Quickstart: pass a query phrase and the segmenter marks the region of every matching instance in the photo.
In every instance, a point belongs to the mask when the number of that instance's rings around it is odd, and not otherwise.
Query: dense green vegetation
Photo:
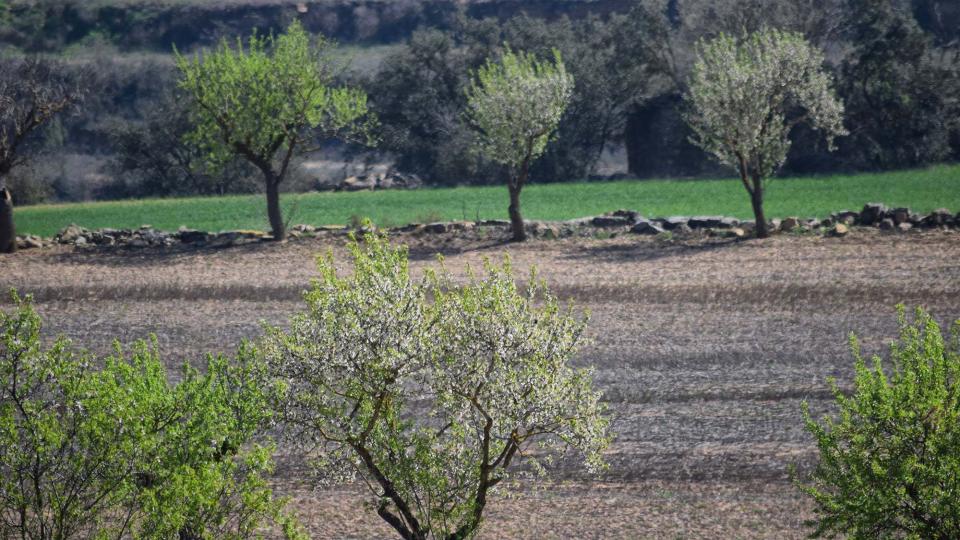
[[[875,355],[870,361],[862,356],[857,338],[851,338],[851,346],[856,362],[855,392],[850,394],[831,381],[839,415],[825,417],[822,424],[813,419],[806,402],[803,409],[807,430],[815,437],[821,460],[809,484],[801,484],[803,491],[815,500],[815,537],[832,537],[838,533],[853,539],[898,538],[953,539],[960,535],[960,500],[956,495],[960,489],[960,394],[960,320],[952,324],[947,338],[933,317],[918,307],[913,321],[909,322],[901,305],[899,311],[900,337],[890,347],[890,358],[886,361]]]
[[[524,206],[527,219],[559,220],[597,214],[625,207],[635,209],[647,216],[690,215],[725,215],[748,219],[753,213],[739,180],[723,180],[628,181],[530,185],[524,193]],[[860,209],[865,202],[882,202],[889,205],[908,206],[918,212],[943,207],[960,211],[960,166],[944,166],[891,173],[775,179],[768,191],[767,213],[771,218],[791,215],[821,217],[842,209]],[[71,222],[87,227],[129,228],[147,224],[163,229],[175,229],[182,226],[207,230],[246,229],[267,229],[261,195],[124,201],[30,206],[15,209],[19,233],[50,236]],[[507,207],[502,186],[491,186],[392,191],[287,195],[281,200],[290,223],[345,224],[354,216],[365,216],[384,226],[442,219],[506,219]]]

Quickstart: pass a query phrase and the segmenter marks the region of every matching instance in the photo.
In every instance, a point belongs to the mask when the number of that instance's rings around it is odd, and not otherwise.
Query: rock
[[[721,216],[695,216],[688,219],[688,225],[693,229],[725,229],[735,227],[739,225],[739,220],[734,219]]]
[[[590,219],[590,224],[596,227],[622,227],[631,226],[637,222],[641,217],[639,213],[635,211],[626,209],[619,209]]]
[[[842,237],[846,236],[849,232],[848,226],[842,223],[837,223],[831,228],[829,232],[830,236],[838,237]]]
[[[671,230],[672,233],[679,235],[689,235],[694,232],[692,228],[685,222]]]
[[[856,212],[854,212],[847,210],[842,210],[831,215],[831,220],[835,223],[847,225],[852,225],[856,224],[859,218],[860,214]]]
[[[206,242],[209,236],[207,232],[187,229],[181,229],[177,234],[177,236],[181,242],[188,244],[192,244]]]
[[[913,227],[911,223],[907,222],[903,222],[896,225],[898,231],[901,232],[906,232],[910,231]]]
[[[537,236],[547,239],[555,240],[561,238],[561,232],[560,228],[556,225],[552,224],[542,224],[539,229],[536,233]]]
[[[895,224],[891,218],[883,218],[879,223],[879,228],[884,231],[891,231],[895,228]]]
[[[70,224],[62,229],[60,231],[56,236],[57,241],[62,244],[68,244],[73,243],[88,231],[74,224]]]
[[[746,235],[746,231],[739,227],[735,227],[725,231],[724,235],[729,238],[744,238]]]
[[[88,242],[86,237],[82,236],[78,236],[72,241],[73,245],[78,246],[82,246],[87,244]]]
[[[778,232],[782,230],[782,220],[778,218],[774,218],[769,221],[768,227],[768,232],[773,233]]]
[[[424,225],[424,232],[434,234],[440,234],[448,232],[449,228],[446,222],[435,222]]]
[[[316,229],[314,226],[307,224],[297,224],[290,230],[302,233],[312,233],[316,231]]]
[[[800,224],[799,218],[795,217],[788,217],[782,221],[780,229],[785,232],[789,232],[797,228]]]
[[[631,232],[636,234],[653,235],[659,234],[665,232],[665,229],[655,222],[641,218],[637,222],[631,229]]]
[[[954,219],[950,211],[944,208],[940,208],[935,210],[932,212],[921,221],[922,225],[928,227],[933,227],[948,226],[954,222]]]
[[[360,175],[358,176],[352,176],[345,179],[334,189],[337,191],[350,191],[371,190],[375,188],[377,183],[376,180],[375,175]]]
[[[662,227],[667,230],[671,231],[685,227],[689,230],[688,219],[690,218],[679,216],[675,216],[673,217],[669,217],[662,221]]]
[[[881,203],[867,203],[864,207],[860,214],[859,220],[860,224],[868,226],[878,224],[887,216],[887,209],[885,205]]]
[[[895,225],[899,225],[904,223],[908,223],[910,220],[911,213],[909,208],[900,207],[902,208],[896,208],[888,212],[888,217],[891,217],[893,220]]]
[[[26,249],[37,248],[42,248],[44,244],[43,243],[42,239],[34,235],[27,235],[23,240],[21,247]]]
[[[131,247],[141,248],[150,245],[146,241],[141,238],[133,238],[127,245]]]
[[[481,226],[488,227],[486,226],[497,227],[507,227],[511,225],[510,221],[506,220],[483,220],[476,222],[477,226]]]

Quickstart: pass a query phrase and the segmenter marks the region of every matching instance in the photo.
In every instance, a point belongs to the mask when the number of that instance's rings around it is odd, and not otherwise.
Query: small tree
[[[740,40],[724,34],[711,41],[700,44],[686,99],[689,106],[686,119],[695,134],[691,140],[722,163],[737,170],[750,197],[756,222],[756,237],[768,237],[768,229],[763,210],[763,200],[768,181],[785,162],[790,145],[789,134],[797,124],[806,123],[823,133],[832,151],[834,137],[847,134],[842,124],[843,106],[831,90],[831,78],[823,69],[823,55],[799,34],[765,29]]]
[[[28,158],[27,146],[30,142],[31,136],[54,117],[77,103],[83,94],[77,77],[71,76],[63,66],[50,60],[32,57],[23,59],[0,61],[0,200],[0,252],[13,252],[16,248],[15,231],[12,206],[13,202],[6,185],[7,178],[12,169],[23,164]]]
[[[507,167],[509,174],[508,185],[510,197],[509,213],[514,241],[524,241],[526,234],[520,208],[520,194],[528,176],[531,162],[542,155],[572,97],[574,85],[573,77],[567,73],[559,52],[555,50],[553,61],[540,61],[534,55],[522,52],[516,53],[507,48],[499,62],[488,60],[476,73],[476,77],[467,89],[468,107],[467,116],[480,133],[478,149],[486,158]]]
[[[488,498],[525,463],[528,471],[544,472],[542,462],[566,449],[582,453],[590,470],[602,468],[601,453],[609,441],[603,403],[591,387],[589,371],[572,369],[567,363],[580,342],[584,324],[562,308],[537,280],[527,292],[518,290],[508,265],[488,265],[486,275],[457,288],[441,273],[429,272],[426,281],[418,284],[410,278],[405,248],[392,248],[384,240],[368,234],[364,244],[351,243],[354,271],[350,277],[337,276],[331,256],[319,260],[321,276],[306,295],[308,311],[294,318],[289,330],[270,329],[262,348],[272,373],[277,377],[279,404],[292,441],[303,444],[327,477],[337,479],[360,477],[369,488],[378,514],[405,539],[466,539],[477,533]]]
[[[262,37],[254,33],[248,40],[246,50],[238,39],[235,49],[224,39],[215,51],[189,59],[175,52],[177,64],[182,74],[179,84],[193,99],[193,116],[196,127],[189,138],[208,151],[212,166],[220,165],[233,157],[240,157],[248,161],[260,171],[265,186],[268,216],[274,240],[285,238],[285,227],[279,201],[279,188],[287,175],[294,157],[309,151],[307,145],[319,138],[369,139],[369,119],[366,94],[355,88],[333,87],[332,66],[327,54],[332,45],[321,37],[316,46],[311,46],[309,37],[296,20],[283,35]]]
[[[62,337],[46,348],[41,343],[41,321],[29,302],[14,296],[15,312],[0,312],[0,538],[30,538],[38,540],[135,537],[156,539],[251,538],[268,521],[280,522],[290,535],[298,534],[291,520],[281,513],[284,501],[275,499],[264,475],[271,471],[271,446],[252,443],[253,434],[269,418],[263,367],[249,347],[241,347],[235,361],[210,357],[205,374],[186,367],[182,383],[170,385],[154,343],[139,342],[129,356],[120,350],[102,362],[76,350]]]
[[[807,429],[815,438],[820,454],[820,461],[808,484],[801,484],[801,490],[813,498],[817,515],[814,536],[843,534],[855,539],[894,538],[960,539],[960,320],[953,326],[949,341],[945,342],[939,326],[929,315],[918,309],[913,324],[907,322],[902,305],[899,309],[900,339],[891,345],[891,363],[885,367],[880,357],[875,357],[870,367],[861,355],[856,338],[850,338],[856,362],[855,390],[852,394],[842,391],[831,381],[839,412],[839,418],[825,417],[822,424],[813,420],[805,402],[802,408]]]

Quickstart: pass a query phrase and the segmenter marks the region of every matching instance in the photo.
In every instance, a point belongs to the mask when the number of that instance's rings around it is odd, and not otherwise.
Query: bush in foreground
[[[138,342],[128,356],[120,348],[96,370],[97,359],[76,350],[62,337],[47,348],[40,341],[41,321],[29,302],[14,295],[16,309],[10,314],[0,312],[0,538],[64,539],[119,538],[242,539],[256,537],[263,525],[276,520],[292,535],[298,532],[282,513],[283,500],[274,499],[264,476],[271,471],[272,446],[252,444],[252,435],[269,417],[262,370],[249,346],[240,347],[236,361],[210,357],[205,374],[186,367],[180,384],[169,384],[154,342]]]
[[[443,272],[430,272],[422,283],[410,278],[406,249],[391,247],[385,240],[369,234],[362,243],[352,242],[353,275],[338,276],[331,256],[319,260],[320,277],[306,295],[308,310],[292,320],[289,330],[271,328],[262,347],[272,374],[278,378],[283,418],[290,428],[291,441],[305,445],[304,452],[317,458],[320,471],[333,480],[359,478],[369,487],[377,513],[405,539],[460,539],[473,537],[480,525],[487,500],[520,470],[544,472],[544,462],[568,449],[583,456],[590,470],[602,468],[601,452],[609,443],[604,406],[591,386],[589,371],[573,369],[567,364],[580,342],[584,323],[559,306],[535,279],[526,293],[517,288],[508,265],[488,265],[482,277],[472,276],[464,286],[453,285]]]
[[[840,414],[838,418],[825,418],[822,424],[812,419],[805,403],[803,411],[807,428],[815,437],[820,453],[820,462],[808,483],[800,488],[814,499],[816,513],[814,537],[845,534],[852,538],[884,538],[937,539],[960,538],[960,340],[960,321],[953,326],[949,340],[945,340],[937,323],[926,313],[918,308],[914,322],[907,322],[902,306],[899,311],[900,339],[891,345],[891,364],[885,368],[880,357],[874,357],[872,368],[860,354],[857,339],[851,338],[856,364],[855,392],[848,396],[831,382]]]

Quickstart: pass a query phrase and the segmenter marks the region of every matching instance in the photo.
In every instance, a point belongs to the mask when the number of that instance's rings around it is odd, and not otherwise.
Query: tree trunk
[[[753,189],[751,193],[751,201],[755,218],[755,234],[756,238],[765,238],[769,237],[769,233],[763,210],[763,192],[762,179],[755,177],[753,181]]]
[[[520,195],[522,187],[517,184],[511,183],[509,186],[510,197],[509,214],[511,222],[512,234],[512,240],[516,242],[521,242],[526,240],[526,233],[524,223],[520,209]]]
[[[13,210],[12,197],[9,191],[5,187],[0,192],[0,253],[12,253],[16,251],[17,247],[14,221]]]
[[[276,242],[285,239],[286,232],[279,201],[279,181],[272,175],[267,175],[266,179],[266,188],[267,208],[272,237]]]

